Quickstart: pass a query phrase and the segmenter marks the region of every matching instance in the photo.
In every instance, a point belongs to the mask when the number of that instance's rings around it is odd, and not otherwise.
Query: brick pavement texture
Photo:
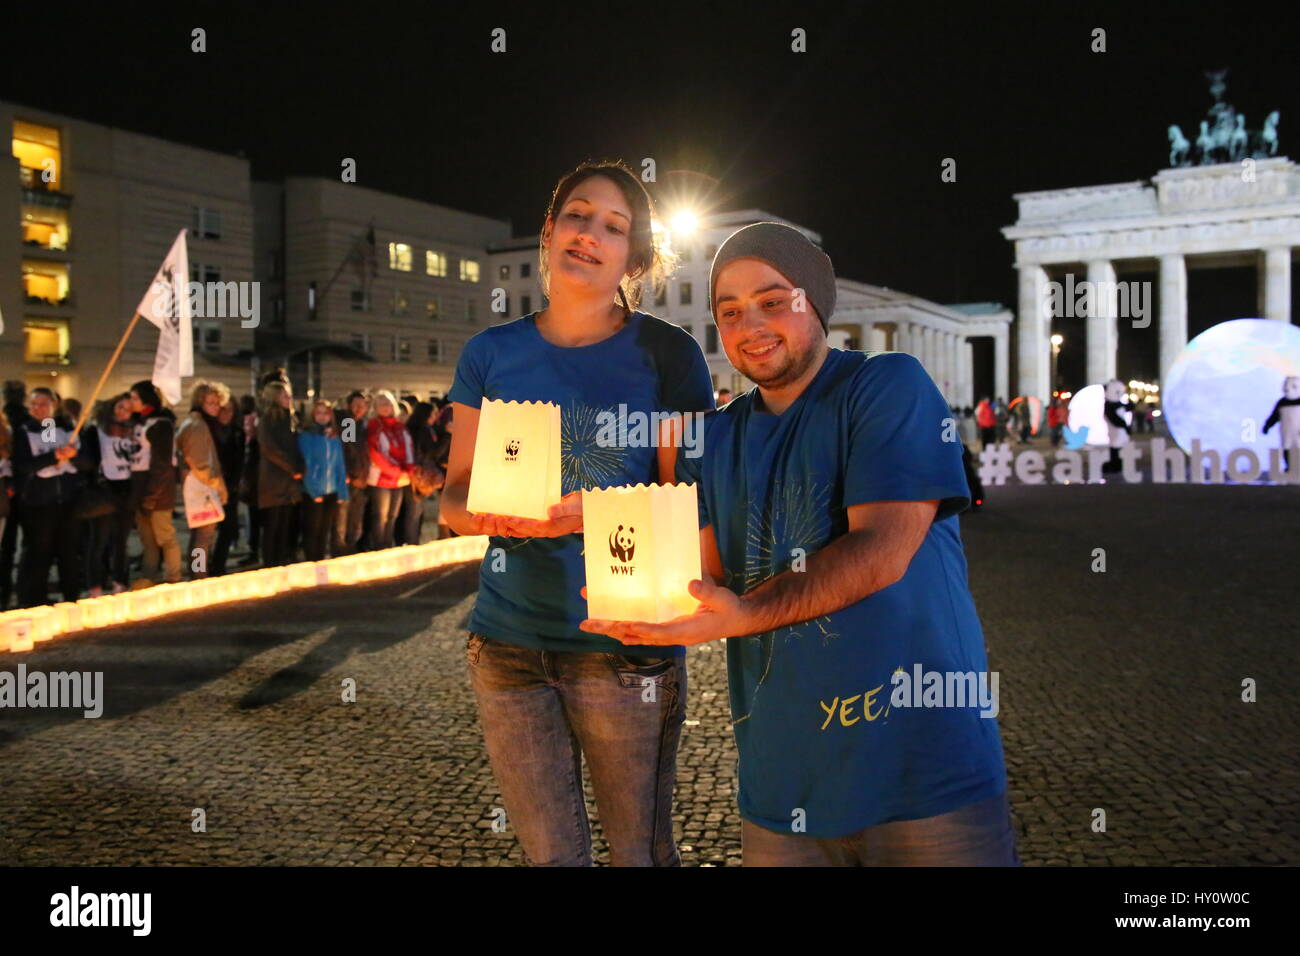
[[[501,805],[483,747],[465,671],[463,626],[474,596],[475,568],[465,566],[362,587],[340,588],[237,605],[59,641],[24,655],[0,655],[0,668],[104,671],[106,712],[96,721],[69,711],[0,711],[0,865],[519,865],[523,861],[512,834],[493,832],[493,810]],[[1000,717],[1021,855],[1027,865],[1274,865],[1300,862],[1297,771],[1296,561],[1300,516],[1293,488],[1105,486],[990,489],[988,508],[962,519],[973,588],[1001,693]],[[722,646],[691,650],[689,711],[680,754],[675,819],[684,865],[739,865],[741,852]],[[1245,678],[1257,681],[1257,702],[1241,701]],[[195,807],[206,812],[206,833],[190,829]],[[342,702],[344,679],[356,681],[356,703]],[[1096,547],[1106,549],[1106,572],[1092,571]],[[1091,829],[1097,807],[1106,810],[1106,832]],[[597,863],[607,861],[597,821]]]

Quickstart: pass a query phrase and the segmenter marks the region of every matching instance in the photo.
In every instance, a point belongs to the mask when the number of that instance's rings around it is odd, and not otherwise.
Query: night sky
[[[337,176],[343,156],[357,159],[359,184],[512,221],[517,234],[535,232],[555,178],[585,158],[656,159],[661,185],[688,183],[720,208],[758,207],[818,230],[841,275],[946,302],[992,300],[1016,306],[1013,250],[998,229],[1015,221],[1015,192],[1147,179],[1167,164],[1166,127],[1177,122],[1190,139],[1211,101],[1203,70],[1229,66],[1227,98],[1256,130],[1269,110],[1281,110],[1281,153],[1287,152],[1300,116],[1294,33],[1263,7],[1219,8],[1221,13],[1190,12],[1186,3],[1050,14],[1038,3],[991,15],[918,3],[706,6],[624,2],[588,4],[426,4],[400,13],[392,4],[330,5],[309,16],[291,9],[268,14],[230,4],[200,12],[126,4],[104,6],[93,16],[62,17],[50,35],[11,36],[0,98],[251,158],[255,179],[294,175]],[[1255,279],[1249,269],[1190,273],[1190,332],[1255,312]],[[1154,376],[1156,323],[1148,331],[1122,333],[1119,374]],[[1062,355],[1062,372],[1082,374],[1081,324]],[[190,53],[190,29],[206,28],[208,53]],[[792,28],[807,29],[809,53],[790,53]],[[489,52],[492,28],[506,28],[508,53]],[[1090,52],[1092,28],[1107,29],[1107,53]],[[940,182],[943,158],[957,159],[957,183]]]

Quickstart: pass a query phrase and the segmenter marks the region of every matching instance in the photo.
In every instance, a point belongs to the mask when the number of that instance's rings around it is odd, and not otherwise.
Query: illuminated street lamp
[[[1065,337],[1060,334],[1054,334],[1049,338],[1052,346],[1051,361],[1051,390],[1054,395],[1058,387],[1057,370],[1058,356]]]

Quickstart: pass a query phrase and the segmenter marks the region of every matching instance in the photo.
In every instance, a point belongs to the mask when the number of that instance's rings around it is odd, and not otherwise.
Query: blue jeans
[[[686,675],[684,658],[633,658],[611,653],[537,651],[470,633],[466,654],[489,757],[503,798],[508,826],[516,834],[528,863],[537,866],[591,866],[592,858],[590,826],[583,795],[581,764],[585,755],[612,866],[679,866],[680,859],[672,833],[672,803],[678,745],[685,709]]]
[[[772,831],[746,820],[742,821],[743,866],[1019,866],[1007,796],[1002,795],[928,818],[879,824],[836,839]]]

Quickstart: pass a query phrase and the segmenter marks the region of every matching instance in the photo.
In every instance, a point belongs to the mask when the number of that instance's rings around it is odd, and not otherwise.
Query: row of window
[[[711,323],[705,324],[705,339],[704,350],[706,354],[715,355],[719,353],[719,340],[717,327]],[[689,334],[694,335],[693,326],[689,325],[685,325],[681,327]]]
[[[411,272],[413,268],[413,249],[408,243],[390,242],[388,246],[389,258],[389,269],[396,271]],[[449,256],[432,250],[425,250],[425,273],[430,276],[444,278],[448,276]],[[480,264],[477,260],[462,258],[459,262],[459,277],[462,281],[479,282],[481,277]]]
[[[408,363],[412,361],[412,339],[394,335],[389,341],[390,349],[390,361],[400,363]],[[372,336],[368,333],[351,333],[351,346],[366,353],[373,354],[380,340],[379,336]],[[445,361],[446,351],[441,339],[429,338],[426,342],[426,358],[428,362],[440,364]]]

